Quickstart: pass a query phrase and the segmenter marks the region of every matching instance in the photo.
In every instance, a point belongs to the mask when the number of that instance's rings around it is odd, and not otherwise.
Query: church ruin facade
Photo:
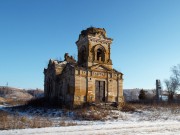
[[[64,61],[52,60],[50,58],[48,66],[44,71],[44,87],[45,97],[49,99],[59,99],[56,101],[60,102],[66,106],[70,106],[73,107],[81,105],[85,103],[113,102],[124,103],[123,92],[123,74],[112,68],[111,51],[111,44],[113,40],[107,37],[105,29],[99,28],[90,27],[85,30],[81,31],[77,42],[76,42],[78,53],[78,58],[77,62],[72,56],[70,56],[66,53],[64,56]]]

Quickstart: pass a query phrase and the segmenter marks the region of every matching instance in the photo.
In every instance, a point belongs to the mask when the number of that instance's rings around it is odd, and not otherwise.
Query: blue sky
[[[180,53],[180,0],[88,0],[5,0],[0,0],[0,85],[4,85],[8,82],[10,86],[25,88],[43,88],[43,81],[44,77],[43,72],[43,68],[46,67],[49,59],[63,59],[65,53],[67,52],[72,55],[77,55],[77,48],[75,42],[76,42],[81,31],[91,26],[105,28],[108,36],[114,39],[111,49],[111,56],[114,68],[124,73],[124,88],[155,88],[155,80],[159,79],[162,81],[170,76],[170,68],[179,63]]]

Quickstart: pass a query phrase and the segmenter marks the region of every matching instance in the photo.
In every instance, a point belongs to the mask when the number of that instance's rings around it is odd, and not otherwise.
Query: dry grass
[[[25,100],[17,100],[13,99],[5,98],[0,97],[0,105],[2,105],[6,104],[15,106],[16,105],[23,105],[27,103],[27,101]]]
[[[179,108],[180,104],[176,103],[170,103],[166,102],[156,103],[155,102],[151,104],[137,103],[129,103],[127,104],[133,106],[138,109],[143,109],[147,107],[148,108],[149,107],[153,108],[157,108],[162,107],[162,108],[166,108],[170,109],[168,108],[175,109]]]
[[[132,112],[141,110],[139,111],[151,111],[153,114],[153,112],[158,110],[164,112],[162,111],[168,112],[166,111],[171,111],[171,114],[179,114],[180,112],[180,105],[177,103],[173,103],[163,102],[158,104],[156,103],[150,104],[134,103],[127,103],[122,109],[122,111],[128,112],[128,111]],[[153,117],[155,118],[155,117],[159,118],[157,117],[161,114],[155,114],[157,115]]]
[[[93,106],[87,106],[77,109],[71,110],[67,109],[63,109],[64,112],[61,114],[66,117],[64,118],[71,117],[67,112],[73,112],[72,117],[72,119],[94,121],[102,121],[110,119],[118,119],[127,120],[126,115],[121,114],[120,111],[127,112],[135,112],[139,111],[141,112],[145,111],[146,113],[143,114],[141,119],[144,120],[155,120],[161,118],[161,112],[166,112],[171,111],[170,115],[171,114],[173,114],[177,115],[180,113],[180,109],[179,104],[171,103],[162,103],[158,104],[154,103],[153,104],[135,103],[126,103],[118,112],[118,109],[110,110],[110,109],[92,105]],[[5,111],[1,110],[0,111],[0,130],[13,129],[34,128],[48,127],[57,126],[72,126],[77,125],[77,123],[72,121],[61,120],[57,122],[57,120],[54,124],[54,120],[45,116],[50,116],[49,113],[54,114],[50,111],[47,111],[46,107],[41,107],[45,109],[37,109],[39,108],[35,106],[37,102],[40,106],[44,106],[43,103],[44,103],[44,99],[40,99],[40,100],[31,101],[31,103],[27,105],[18,107],[15,107],[12,109],[7,108],[12,112],[11,114]],[[23,112],[28,110],[29,108],[30,110],[28,114],[32,114],[31,117],[25,116],[20,116],[19,117],[18,112]],[[43,114],[45,113],[48,115],[41,116],[41,114]],[[58,110],[58,109],[54,111],[62,111],[62,109]],[[162,119],[168,119],[168,116],[166,117]],[[61,117],[60,115],[55,115],[56,118],[56,116]],[[36,107],[30,106],[28,105],[33,105]]]
[[[102,120],[106,120],[107,116],[110,115],[110,111],[105,109],[98,108],[94,106],[89,106],[91,107],[87,107],[80,109],[79,109],[75,111],[76,117],[77,119],[84,120],[93,121],[100,120],[104,121]]]
[[[123,105],[121,109],[121,111],[126,112],[132,112],[136,111],[136,109],[133,105],[129,104],[127,104],[127,103]]]
[[[50,119],[37,117],[31,119],[31,118],[24,116],[12,115],[4,111],[0,110],[0,130],[15,129],[33,128],[34,128],[51,127],[52,125],[52,121],[48,120]]]
[[[61,121],[59,124],[59,126],[74,126],[78,124],[75,122],[69,122]]]
[[[6,101],[6,105],[7,104],[14,106],[20,105],[24,105],[28,102],[25,100],[17,100],[7,99]]]

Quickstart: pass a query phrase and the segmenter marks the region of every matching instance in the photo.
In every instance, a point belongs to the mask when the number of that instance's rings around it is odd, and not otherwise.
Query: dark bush
[[[139,99],[141,100],[145,100],[146,99],[146,95],[144,90],[142,90],[144,89],[140,90]]]
[[[52,100],[43,97],[41,98],[35,98],[28,101],[26,105],[28,106],[39,107],[44,107],[55,108],[53,107],[57,108],[62,107],[61,101],[60,103],[57,99],[50,99]]]

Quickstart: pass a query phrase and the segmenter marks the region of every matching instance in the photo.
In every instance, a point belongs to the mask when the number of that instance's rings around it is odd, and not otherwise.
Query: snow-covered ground
[[[170,121],[166,122],[158,121],[153,122],[147,121],[141,122],[143,121],[139,122],[111,122],[97,123],[93,125],[78,126],[60,127],[55,127],[36,129],[28,129],[16,130],[0,131],[0,134],[3,135],[103,135],[129,135],[175,135],[179,135],[180,133],[180,122],[174,121]]]
[[[27,129],[23,129],[9,130],[0,131],[0,135],[103,135],[118,135],[116,134],[125,135],[162,135],[180,135],[180,107],[177,106],[173,107],[160,107],[146,106],[139,107],[133,112],[123,112],[115,110],[111,111],[108,117],[112,117],[102,121],[89,121],[74,119],[74,112],[53,109],[49,109],[45,111],[42,109],[35,109],[37,110],[29,109],[22,112],[17,110],[18,114],[22,116],[35,117],[33,116],[37,115],[50,118],[55,124],[63,120],[67,123],[72,122],[77,123],[73,126],[63,126],[54,124],[55,127],[41,128]],[[14,112],[14,110],[1,108],[2,109],[10,112]]]

